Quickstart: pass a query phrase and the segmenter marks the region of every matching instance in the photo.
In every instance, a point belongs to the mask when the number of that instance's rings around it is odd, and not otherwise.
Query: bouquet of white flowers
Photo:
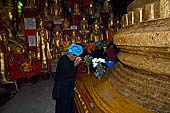
[[[90,55],[86,55],[84,58],[85,65],[87,66],[88,70],[88,74],[90,74],[90,69],[89,68],[91,64],[92,60],[92,57]]]
[[[95,73],[94,73],[97,78],[98,78],[102,77],[105,71],[105,67],[101,64],[104,63],[105,63],[105,59],[99,58],[94,58],[93,60],[92,58],[93,67],[97,69],[96,70]]]

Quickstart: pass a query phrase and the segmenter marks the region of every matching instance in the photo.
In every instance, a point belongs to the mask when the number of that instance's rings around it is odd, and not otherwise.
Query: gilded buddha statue
[[[103,40],[103,35],[100,31],[100,25],[97,19],[96,19],[92,26],[92,32],[90,36],[90,41],[95,42],[99,42],[97,41]]]
[[[61,3],[57,0],[55,0],[54,3],[54,5],[52,5],[51,10],[51,15],[52,15],[54,19],[62,18],[63,16],[63,8]]]
[[[46,61],[52,59],[51,52],[50,54],[49,42],[48,31],[45,29],[44,28],[42,19],[40,19],[39,30],[38,28],[37,35],[37,57],[39,60],[42,59],[42,68],[43,70],[47,70],[48,66],[47,62],[49,61]]]
[[[70,30],[70,23],[67,18],[65,18],[62,26],[63,30]]]
[[[88,26],[88,22],[85,17],[84,15],[80,23],[80,31],[78,31],[82,34],[88,34],[89,33]]]
[[[64,36],[65,40],[63,42],[63,51],[66,52],[68,51],[68,47],[70,46],[71,42],[69,39],[69,35],[66,35]]]
[[[94,8],[94,2],[95,1],[91,0],[89,6],[89,15],[93,18],[95,13]]]
[[[47,0],[45,1],[44,14],[45,19],[46,18],[50,17],[50,12],[48,2]]]
[[[108,0],[106,0],[104,1],[103,12],[107,12],[108,14],[109,10],[109,6],[110,8]]]
[[[62,50],[63,41],[62,40],[62,36],[59,30],[59,29],[58,27],[54,33],[53,39],[52,42],[52,53],[53,51],[52,57],[53,61],[58,61],[59,58]]]
[[[4,7],[5,6],[1,6],[0,10],[1,14],[1,19],[4,24],[5,22],[5,26],[12,24],[12,20],[13,16],[12,14],[13,8],[13,2],[10,0],[8,1],[8,5]],[[2,5],[2,4],[1,3],[1,5]]]
[[[80,15],[80,8],[78,3],[76,2],[74,5],[73,15]]]
[[[87,35],[84,35],[83,42],[86,44],[84,45],[88,44],[88,39]]]
[[[76,35],[76,31],[74,29],[72,32],[71,38],[71,42],[75,44],[76,42],[77,36]]]
[[[26,4],[25,8],[37,8],[36,3],[35,5],[35,0],[27,0],[27,4]]]

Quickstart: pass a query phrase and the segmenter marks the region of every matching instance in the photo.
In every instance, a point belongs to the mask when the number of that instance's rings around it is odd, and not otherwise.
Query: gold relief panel
[[[163,18],[167,18],[168,17],[170,12],[169,13],[170,9],[170,1],[168,0],[160,0],[160,17]]]
[[[156,19],[160,18],[160,2],[156,2],[155,4],[154,2],[154,18]]]
[[[155,19],[154,18],[154,4],[148,4],[144,6],[144,10],[143,13],[144,19],[143,17],[144,21],[149,20]]]
[[[128,23],[129,25],[134,24],[134,11],[130,11],[129,13],[128,11]]]
[[[142,22],[143,18],[142,12],[143,10],[143,8],[138,8],[135,10],[134,17],[134,23]]]

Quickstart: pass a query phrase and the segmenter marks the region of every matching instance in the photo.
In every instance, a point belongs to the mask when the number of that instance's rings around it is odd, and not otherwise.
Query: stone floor
[[[50,79],[48,80],[44,80],[40,81],[35,84],[29,86],[25,86],[20,89],[19,90],[17,94],[9,101],[6,104],[0,108],[0,113],[54,113],[55,107],[55,102],[56,101],[52,100],[51,94],[53,85],[53,81]]]

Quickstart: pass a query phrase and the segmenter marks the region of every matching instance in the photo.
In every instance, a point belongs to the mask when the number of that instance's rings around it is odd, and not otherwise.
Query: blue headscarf
[[[68,49],[68,54],[73,54],[77,56],[81,55],[83,53],[83,49],[81,45],[73,44],[71,44]]]
[[[98,41],[97,43],[96,41],[96,46],[98,47],[104,43],[102,41]]]

